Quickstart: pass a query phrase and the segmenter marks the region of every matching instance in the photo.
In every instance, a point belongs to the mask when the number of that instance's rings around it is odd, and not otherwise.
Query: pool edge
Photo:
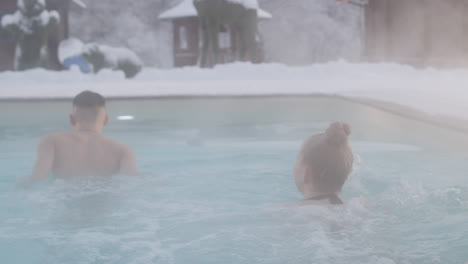
[[[366,106],[388,113],[402,117],[426,123],[437,127],[444,128],[468,134],[468,120],[464,120],[453,116],[433,115],[417,109],[404,105],[388,101],[373,99],[373,98],[345,96],[337,94],[315,93],[306,93],[302,94],[299,93],[295,94],[257,94],[241,95],[235,94],[231,95],[227,94],[219,95],[208,94],[186,95],[160,95],[138,96],[107,96],[106,101],[120,101],[127,100],[131,101],[146,100],[175,100],[222,99],[247,99],[270,98],[277,98],[281,97],[286,98],[309,97],[314,98],[328,98],[341,100]],[[13,97],[9,98],[5,97],[0,97],[0,102],[50,102],[71,101],[73,97]]]

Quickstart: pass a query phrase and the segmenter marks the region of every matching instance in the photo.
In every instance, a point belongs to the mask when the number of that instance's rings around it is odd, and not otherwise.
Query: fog
[[[172,67],[172,32],[170,23],[158,20],[158,15],[178,2],[177,0],[125,1],[127,0],[108,0],[96,1],[84,0],[88,8],[84,9],[75,5],[71,5],[70,16],[70,37],[74,37],[80,39],[85,42],[96,42],[103,44],[126,47],[136,52],[144,61],[147,66],[166,67]]]
[[[350,4],[338,4],[333,0],[296,0],[292,1],[276,0],[259,0],[260,7],[273,15],[273,19],[260,22],[260,31],[264,40],[265,55],[268,62],[278,62],[293,65],[300,65],[326,61],[341,58],[352,60],[359,58],[361,51],[360,31],[361,29],[360,8]],[[158,20],[159,14],[178,4],[180,0],[150,0],[141,1],[107,0],[95,1],[83,0],[87,6],[86,10],[73,4],[70,13],[70,36],[78,38],[85,42],[96,42],[109,45],[124,46],[133,50],[142,58],[147,66],[167,68],[172,66],[172,26],[170,22]]]
[[[261,22],[261,32],[263,33],[267,58],[270,61],[287,63],[288,64],[309,64],[315,62],[322,62],[342,58],[350,60],[358,59],[361,53],[361,8],[353,5],[345,4],[337,4],[336,1],[321,0],[317,1],[303,0],[288,1],[278,0],[260,0],[261,7],[272,13],[273,17],[272,21],[267,21]]]

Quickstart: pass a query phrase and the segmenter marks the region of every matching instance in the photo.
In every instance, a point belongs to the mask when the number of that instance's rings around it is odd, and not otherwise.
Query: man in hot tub
[[[26,184],[34,182],[48,176],[52,170],[55,177],[61,178],[65,178],[89,176],[103,176],[117,174],[137,174],[138,170],[137,168],[135,154],[131,148],[114,140],[102,136],[102,131],[104,127],[108,122],[108,117],[105,107],[105,99],[100,94],[89,91],[84,91],[77,95],[73,100],[73,112],[70,116],[70,122],[74,127],[73,131],[53,133],[46,135],[41,141],[38,147],[37,159],[31,175]]]
[[[353,159],[353,154],[349,146],[348,137],[351,132],[351,128],[348,124],[341,122],[333,122],[324,133],[314,135],[305,141],[298,155],[294,170],[294,176],[296,185],[305,198],[300,204],[341,204],[343,203],[338,196],[348,176],[352,169]]]

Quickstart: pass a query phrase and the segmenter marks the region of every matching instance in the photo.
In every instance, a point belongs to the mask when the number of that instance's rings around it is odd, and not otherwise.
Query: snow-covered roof
[[[81,0],[72,0],[74,3],[83,8],[85,8],[88,6]]]
[[[167,20],[179,18],[189,17],[193,17],[197,16],[197,12],[193,4],[193,0],[183,0],[182,2],[171,9],[168,10],[160,14],[159,18],[162,19],[167,19]],[[264,10],[260,8],[257,9],[257,14],[260,19],[268,19],[272,18],[272,15]],[[235,0],[238,1],[240,0]]]
[[[245,8],[250,9],[258,9],[259,7],[258,1],[256,0],[226,0],[229,2],[240,4],[244,6]],[[203,0],[199,0],[197,1],[201,1]]]

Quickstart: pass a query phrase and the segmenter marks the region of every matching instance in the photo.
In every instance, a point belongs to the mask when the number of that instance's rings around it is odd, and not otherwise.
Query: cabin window
[[[188,50],[189,47],[188,42],[188,32],[186,27],[184,26],[180,26],[179,29],[179,49],[182,50]]]
[[[219,39],[219,47],[222,49],[227,49],[231,48],[231,33],[229,29],[230,28],[225,25],[223,25],[220,27],[218,39]]]

